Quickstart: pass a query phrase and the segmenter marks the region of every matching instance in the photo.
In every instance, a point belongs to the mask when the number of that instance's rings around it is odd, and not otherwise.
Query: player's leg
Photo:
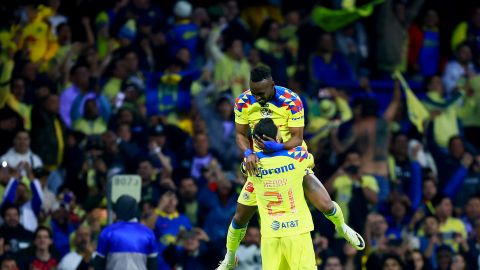
[[[361,235],[356,232],[348,226],[345,222],[342,210],[341,209],[336,202],[332,201],[328,193],[323,185],[317,177],[312,173],[307,173],[303,179],[303,184],[305,195],[315,208],[323,213],[325,217],[334,223],[337,232],[349,242],[352,246],[358,250],[361,250],[365,248],[365,243]]]
[[[317,269],[314,249],[310,233],[305,233],[303,234],[287,237],[282,238],[282,248],[286,250],[285,255],[288,266],[281,269],[310,270],[315,270]]]
[[[269,238],[261,237],[261,249],[262,265],[262,269],[270,269],[274,270],[289,269],[284,253],[281,246],[281,238],[277,237]]]
[[[249,221],[257,211],[256,200],[256,196],[252,182],[247,181],[244,186],[237,201],[238,201],[236,211],[231,223],[228,228],[227,239],[226,244],[227,252],[223,261],[222,261],[217,269],[221,270],[226,269],[233,269],[236,263],[236,258],[235,254],[242,240],[246,233],[247,227]]]
[[[220,270],[226,270],[233,269],[236,264],[236,252],[240,244],[246,233],[247,228],[249,220],[253,217],[257,210],[257,206],[249,206],[238,203],[237,204],[236,212],[228,229],[226,244],[227,251],[225,256],[223,260],[217,269]]]

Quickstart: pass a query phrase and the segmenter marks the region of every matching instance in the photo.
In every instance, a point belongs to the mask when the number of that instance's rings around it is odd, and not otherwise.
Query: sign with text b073
[[[136,199],[139,203],[141,198],[141,180],[140,176],[136,175],[114,175],[111,180],[111,197],[112,203],[115,203],[118,198],[122,195],[129,195]]]

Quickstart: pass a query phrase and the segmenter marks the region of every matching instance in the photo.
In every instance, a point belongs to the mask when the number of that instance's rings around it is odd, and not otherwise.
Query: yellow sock
[[[235,253],[239,246],[246,233],[247,227],[248,226],[242,227],[244,228],[238,227],[232,220],[232,222],[229,227],[227,237],[227,244],[226,242],[227,251],[230,252]]]
[[[333,201],[334,208],[332,212],[330,213],[324,213],[324,216],[332,222],[337,227],[341,227],[345,222],[344,218],[343,213],[340,207],[337,203]]]

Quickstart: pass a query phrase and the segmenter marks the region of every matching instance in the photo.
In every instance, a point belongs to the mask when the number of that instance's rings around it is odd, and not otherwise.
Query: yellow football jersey
[[[235,113],[235,122],[239,124],[248,124],[252,131],[254,127],[262,118],[271,118],[280,131],[282,139],[285,142],[290,139],[291,135],[289,128],[294,127],[304,127],[304,108],[299,96],[289,89],[279,86],[275,86],[275,95],[273,99],[269,101],[263,106],[256,101],[250,90],[245,91],[236,99],[234,111]],[[260,150],[254,146],[255,152]],[[304,142],[302,146],[306,146]]]
[[[313,165],[313,158],[303,145],[290,150],[284,150],[273,153],[268,153],[258,152],[259,162],[259,173],[253,177],[249,177],[242,192],[239,197],[238,203],[249,205],[252,204],[250,196],[255,196],[261,220],[261,231],[262,237],[282,237],[302,234],[313,230],[313,224],[311,214],[307,205],[304,195],[302,182],[307,170]]]

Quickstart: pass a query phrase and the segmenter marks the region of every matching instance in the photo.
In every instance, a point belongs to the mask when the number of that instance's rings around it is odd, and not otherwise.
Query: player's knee
[[[330,198],[328,198],[322,197],[319,202],[319,210],[324,213],[329,213],[333,211],[334,207],[334,205]]]

